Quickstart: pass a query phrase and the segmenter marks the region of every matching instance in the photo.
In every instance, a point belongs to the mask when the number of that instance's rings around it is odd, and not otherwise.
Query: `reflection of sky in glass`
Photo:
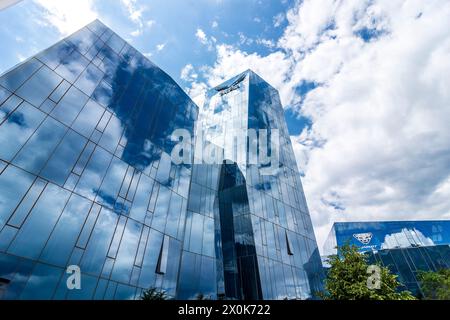
[[[38,285],[42,286],[42,298],[79,299],[103,298],[132,299],[142,290],[154,286],[186,298],[194,298],[197,293],[213,297],[224,287],[223,268],[231,267],[236,277],[238,264],[244,269],[243,278],[266,279],[260,284],[252,284],[251,295],[278,298],[310,295],[308,278],[315,245],[310,224],[303,196],[293,191],[301,189],[291,148],[285,139],[282,160],[285,171],[271,178],[259,176],[260,168],[244,165],[227,173],[230,184],[221,186],[221,166],[200,167],[191,185],[191,166],[174,166],[169,156],[175,142],[169,140],[173,130],[183,128],[193,133],[199,109],[170,77],[115,34],[97,21],[0,77],[0,159],[13,163],[0,162],[0,250],[36,260],[12,260],[0,265],[0,275],[8,274],[12,281],[8,288],[11,297],[38,298]],[[207,130],[208,139],[226,149],[235,142],[230,138],[237,128],[284,127],[277,108],[281,107],[276,91],[252,73],[245,73],[212,90],[210,110],[205,111],[200,119]],[[229,235],[233,238],[228,247],[219,242],[218,193],[229,205],[225,210],[232,221]],[[70,292],[65,288],[66,274],[60,275],[67,263],[80,265],[82,272],[82,291]],[[231,260],[221,263],[222,249],[231,251]],[[12,265],[21,272],[12,275],[7,269]],[[245,164],[246,149],[238,153]],[[294,255],[288,255],[286,238]],[[189,192],[191,197],[187,214]]]

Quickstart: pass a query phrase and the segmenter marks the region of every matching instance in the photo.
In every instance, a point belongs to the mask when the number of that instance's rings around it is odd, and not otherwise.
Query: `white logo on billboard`
[[[361,233],[359,234],[354,234],[353,237],[363,244],[365,245],[369,244],[373,236],[373,234],[371,233]]]

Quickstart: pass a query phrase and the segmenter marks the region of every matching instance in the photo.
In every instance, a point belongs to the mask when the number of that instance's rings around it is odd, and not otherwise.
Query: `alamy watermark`
[[[367,287],[372,290],[377,290],[381,289],[381,269],[379,266],[375,265],[370,265],[367,270],[367,274],[370,276],[367,279]]]
[[[66,285],[69,290],[81,290],[81,270],[79,266],[75,265],[71,265],[67,267],[66,272],[66,273],[71,275],[67,278]]]
[[[201,130],[198,131],[195,137],[191,137],[191,132],[185,129],[176,129],[171,136],[172,141],[177,142],[171,153],[172,162],[176,165],[185,164],[221,164],[226,163],[231,164],[235,163],[239,165],[259,165],[261,175],[276,175],[278,171],[280,162],[280,137],[278,128],[269,130],[265,129],[255,130],[256,129],[233,130],[233,134],[227,135],[219,135],[220,144],[214,143],[214,139],[210,137]]]

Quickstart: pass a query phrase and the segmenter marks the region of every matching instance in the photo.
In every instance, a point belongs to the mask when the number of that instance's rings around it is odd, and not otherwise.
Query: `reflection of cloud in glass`
[[[382,244],[381,245],[381,249],[385,249],[400,248],[415,246],[430,246],[434,245],[433,240],[423,235],[423,233],[415,228],[413,229],[403,228],[400,232],[396,233],[388,234],[386,235]]]

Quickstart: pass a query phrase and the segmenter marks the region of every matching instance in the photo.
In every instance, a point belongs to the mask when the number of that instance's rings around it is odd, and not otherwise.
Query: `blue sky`
[[[97,18],[101,20],[172,76],[191,97],[196,97],[205,90],[247,69],[252,69],[278,89],[283,103],[299,168],[302,173],[305,191],[320,247],[335,221],[449,219],[450,215],[450,79],[450,0],[293,0],[55,0],[24,0],[17,5],[0,12],[0,72],[33,55]]]
[[[257,40],[275,41],[281,36],[286,22],[283,16],[293,3],[287,1],[237,0],[222,1],[218,0],[173,1],[157,0],[139,1],[101,0],[90,2],[99,19],[109,26],[143,53],[151,54],[150,59],[171,75],[177,82],[184,84],[180,77],[180,71],[187,63],[197,67],[215,63],[215,56],[211,47],[198,40],[197,31],[203,32],[209,37],[215,37],[215,42],[233,45],[248,51],[266,54],[274,50]],[[23,2],[0,13],[0,40],[3,48],[9,48],[1,52],[0,70],[4,71],[23,59],[47,47],[89,20],[83,17],[76,17],[81,22],[69,23],[75,27],[62,33],[45,18],[47,9],[52,9],[51,0],[47,6],[40,5],[46,1],[37,2],[25,0]]]
[[[169,74],[183,87],[189,85],[188,81],[181,78],[181,70],[187,65],[191,65],[195,68],[213,64],[216,59],[214,47],[218,43],[232,45],[243,50],[264,55],[274,52],[276,40],[280,38],[287,23],[285,13],[296,3],[288,1],[272,0],[248,0],[244,1],[234,0],[223,1],[219,0],[175,1],[154,0],[142,1],[98,0],[89,2],[96,16],[133,45]],[[53,5],[54,1],[24,1],[0,13],[1,24],[0,31],[0,40],[7,49],[1,53],[0,72],[7,70],[22,60],[46,48],[89,21],[89,14],[85,18],[80,11],[79,16],[74,18],[75,22],[67,22],[67,28],[50,23],[55,20],[47,11],[64,10],[64,5]],[[296,112],[290,109],[286,114],[290,133],[299,134],[308,122]],[[198,81],[205,81],[199,73]]]

